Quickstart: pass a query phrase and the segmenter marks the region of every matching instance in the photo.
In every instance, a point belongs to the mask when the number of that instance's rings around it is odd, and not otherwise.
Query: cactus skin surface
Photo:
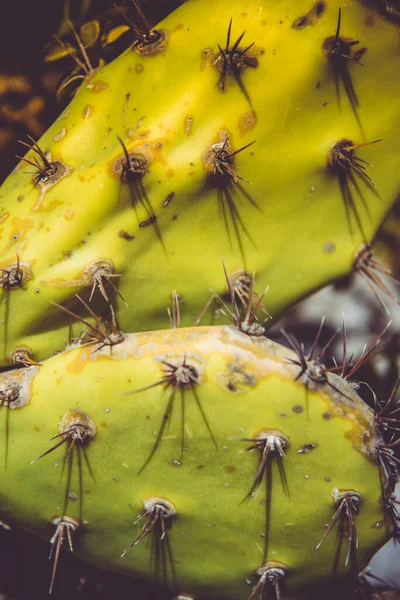
[[[306,590],[327,581],[336,567],[338,578],[354,567],[354,554],[361,566],[387,538],[381,502],[381,482],[375,453],[382,441],[375,428],[374,412],[363,403],[353,388],[331,373],[323,383],[299,374],[295,353],[263,337],[252,337],[229,326],[170,330],[126,335],[124,341],[112,348],[97,349],[96,345],[74,348],[21,371],[28,373],[20,380],[30,394],[21,407],[1,411],[2,427],[8,418],[8,463],[1,489],[1,518],[29,529],[55,544],[62,516],[65,538],[69,532],[76,554],[98,566],[169,585],[178,594],[182,589],[198,598],[247,599],[261,577],[255,574],[266,563],[285,575],[281,584],[287,598],[302,597]],[[359,539],[358,551],[343,532],[341,553],[337,555],[337,524],[318,547],[336,511],[338,493],[361,499],[356,511],[352,512]],[[139,534],[154,503],[159,504],[156,521],[150,521],[141,541],[128,549]],[[261,439],[275,440],[260,476]],[[0,375],[1,390],[8,384],[9,373]]]
[[[118,325],[124,332],[166,327],[171,291],[176,288],[186,306],[184,325],[190,325],[209,299],[211,290],[224,295],[220,256],[224,259],[229,275],[241,269],[256,273],[259,286],[269,286],[268,309],[275,316],[306,294],[351,271],[354,259],[364,241],[370,241],[399,191],[396,166],[400,149],[398,104],[400,55],[397,29],[373,10],[358,3],[341,8],[340,36],[360,43],[351,47],[351,60],[335,72],[322,45],[336,34],[340,2],[333,0],[308,26],[298,26],[311,7],[308,2],[248,2],[244,10],[241,0],[216,0],[208,7],[204,0],[190,0],[157,27],[166,38],[154,55],[134,46],[108,65],[88,75],[73,101],[38,143],[50,164],[49,169],[33,149],[25,158],[39,161],[43,172],[22,161],[0,190],[0,267],[2,275],[1,362],[7,365],[11,351],[24,344],[39,362],[64,348],[68,338],[68,317],[50,304],[57,301],[83,313],[73,295],[78,293],[88,300],[93,282],[85,275],[96,261],[111,261],[117,278],[113,280],[123,298],[115,297]],[[382,139],[379,143],[347,151],[375,166],[364,165],[377,187],[358,171],[352,171],[359,193],[348,175],[344,181],[328,163],[335,145],[344,141],[357,145]],[[231,18],[230,50],[243,32],[247,31],[238,46],[245,51],[241,72],[222,74],[223,63],[218,46],[224,49]],[[123,171],[124,152],[118,137],[141,174],[134,183]],[[108,305],[97,289],[91,302],[109,320]],[[225,155],[245,148],[227,160],[229,165],[214,162],[226,139]],[[338,80],[340,108],[336,92],[335,76]],[[116,296],[107,282],[108,297]]]

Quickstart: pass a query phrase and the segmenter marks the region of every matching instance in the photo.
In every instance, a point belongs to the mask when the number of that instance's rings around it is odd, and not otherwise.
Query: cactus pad
[[[8,423],[8,464],[1,491],[1,519],[17,522],[51,541],[53,556],[58,560],[63,541],[81,557],[105,568],[157,581],[180,593],[183,589],[198,598],[247,599],[272,590],[286,592],[288,598],[301,597],[306,587],[321,585],[332,574],[338,577],[354,572],[387,537],[378,456],[383,447],[374,414],[344,380],[328,372],[303,372],[295,353],[260,336],[251,336],[230,326],[207,328],[190,328],[126,335],[123,341],[111,347],[94,344],[71,349],[45,361],[41,366],[26,366],[14,372],[15,386],[26,401],[4,407],[0,414]],[[6,390],[12,376],[3,373],[0,386]]]

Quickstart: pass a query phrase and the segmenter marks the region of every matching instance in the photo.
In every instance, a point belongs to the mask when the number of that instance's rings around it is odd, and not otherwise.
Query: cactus
[[[118,326],[125,331],[155,329],[167,326],[165,309],[175,288],[185,304],[184,325],[190,325],[208,302],[211,288],[221,296],[225,291],[220,274],[220,256],[224,259],[230,277],[256,271],[259,286],[269,286],[268,307],[274,317],[307,293],[353,270],[356,254],[370,241],[399,191],[394,166],[399,149],[397,88],[398,42],[395,26],[359,4],[338,11],[341,3],[323,4],[316,17],[304,15],[299,25],[300,6],[281,1],[260,11],[258,3],[244,12],[242,2],[220,0],[212,6],[212,28],[203,20],[204,0],[190,0],[151,32],[139,19],[134,20],[138,41],[112,63],[96,70],[81,57],[80,89],[69,107],[27,155],[1,188],[2,278],[3,313],[1,339],[3,365],[15,348],[25,344],[39,361],[63,349],[68,338],[68,319],[50,303],[62,303],[82,315],[73,295],[90,296],[94,281],[93,267],[105,261],[121,296],[115,298]],[[93,298],[98,313],[111,322],[109,308],[96,291]],[[104,282],[109,298],[116,293]]]
[[[261,588],[280,585],[290,597],[301,597],[305,588],[322,583],[330,574],[352,572],[387,538],[378,463],[386,452],[373,411],[364,404],[351,386],[310,359],[305,373],[295,353],[260,336],[249,335],[231,326],[169,330],[128,335],[111,349],[94,345],[75,348],[47,360],[40,367],[30,366],[2,376],[1,387],[18,389],[21,402],[9,403],[8,467],[1,494],[2,515],[12,517],[51,541],[57,556],[64,537],[80,556],[106,568],[159,581],[177,590],[186,588],[198,597],[243,598],[256,596]],[[341,532],[339,546],[335,531]],[[385,481],[386,491],[393,482]],[[340,458],[332,464],[331,455]]]
[[[373,238],[400,190],[394,168],[400,146],[397,72],[400,60],[395,26],[362,4],[264,2],[214,1],[205,21],[206,0],[190,0],[154,29],[149,28],[135,0],[133,17],[127,19],[136,41],[108,66],[93,66],[74,27],[76,68],[60,92],[80,84],[74,99],[41,140],[22,141],[30,149],[2,187],[0,293],[2,298],[0,400],[4,437],[4,474],[0,496],[0,518],[30,530],[50,542],[53,567],[49,592],[55,590],[58,561],[65,546],[96,565],[163,584],[173,592],[205,599],[305,598],[310,590],[323,589],[330,576],[356,579],[359,569],[390,535],[400,540],[395,485],[399,478],[397,385],[387,402],[378,397],[374,411],[361,399],[353,375],[375,350],[387,327],[356,361],[348,357],[344,331],[343,362],[330,370],[322,363],[326,347],[317,352],[322,325],[309,351],[284,331],[290,350],[267,339],[268,322],[305,295],[348,273],[360,273],[387,311],[384,295],[396,299],[383,277],[389,272],[373,257]],[[215,324],[215,307],[231,324]],[[262,305],[268,288],[268,310]]]

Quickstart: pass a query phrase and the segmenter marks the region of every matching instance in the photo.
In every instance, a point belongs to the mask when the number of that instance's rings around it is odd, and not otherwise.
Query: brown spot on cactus
[[[85,119],[89,118],[94,114],[94,110],[95,110],[93,106],[88,104],[88,105],[85,106],[83,110],[83,118]]]
[[[306,14],[299,17],[293,22],[291,27],[294,29],[301,30],[310,25],[314,25],[316,21],[322,17],[327,7],[326,2],[324,1],[317,1],[312,7]]]
[[[157,219],[158,218],[154,215],[145,220],[140,222],[139,224],[139,228],[142,228],[147,227],[147,226],[156,224]]]
[[[126,231],[122,229],[118,232],[119,237],[127,241],[131,241],[136,238],[135,237],[135,236],[130,234]]]
[[[193,121],[193,117],[192,115],[188,115],[185,117],[184,124],[184,129],[185,135],[189,136],[192,132]]]
[[[256,112],[254,110],[243,113],[239,116],[238,124],[238,128],[241,138],[247,133],[245,132],[252,130],[255,126],[257,121]]]
[[[175,192],[170,192],[172,193],[169,193],[163,202],[162,206],[165,208],[171,203],[175,195]]]
[[[306,444],[305,444],[296,452],[299,454],[308,454],[313,450],[314,450],[317,445],[318,444],[308,443]]]

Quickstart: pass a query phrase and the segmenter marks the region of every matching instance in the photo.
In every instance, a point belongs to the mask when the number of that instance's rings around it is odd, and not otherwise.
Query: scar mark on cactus
[[[356,525],[355,517],[358,513],[362,498],[361,494],[354,491],[346,491],[340,492],[336,487],[332,491],[332,496],[334,500],[336,510],[333,516],[330,524],[318,545],[314,547],[314,550],[319,550],[324,541],[338,523],[338,541],[337,556],[334,558],[336,563],[340,553],[343,538],[347,533],[347,550],[345,562],[346,567],[350,564],[352,571],[356,566],[356,554],[358,547],[358,535]],[[337,566],[335,563],[335,571]]]
[[[32,179],[33,185],[41,188],[40,196],[32,210],[35,211],[39,209],[43,200],[46,191],[71,173],[71,168],[60,161],[52,161],[49,153],[42,150],[34,139],[28,135],[31,144],[20,140],[20,143],[29,148],[34,154],[29,158],[23,157],[16,155],[17,158],[30,165],[36,169],[31,174],[33,175]]]
[[[185,117],[184,124],[184,131],[185,135],[190,136],[192,132],[193,121],[193,117],[192,115],[188,115]]]
[[[122,229],[118,232],[119,237],[127,241],[131,241],[135,239],[135,236],[130,234],[126,231]]]
[[[223,220],[228,237],[229,242],[232,246],[231,230],[234,235],[242,257],[243,263],[245,263],[244,250],[242,236],[243,233],[254,246],[254,243],[241,217],[237,205],[243,198],[256,209],[261,210],[250,194],[246,192],[242,185],[239,182],[249,183],[249,181],[238,175],[234,166],[234,157],[248,148],[255,143],[254,141],[242,147],[235,151],[231,149],[227,132],[223,131],[219,133],[222,141],[212,145],[210,149],[205,153],[204,158],[207,176],[204,186],[208,188],[215,188],[217,192],[218,204],[220,216]]]
[[[338,15],[337,26],[335,35],[329,37],[324,40],[322,47],[323,52],[328,61],[334,76],[337,100],[340,110],[340,86],[342,85],[350,103],[353,112],[362,133],[362,127],[358,112],[359,103],[355,88],[349,70],[349,63],[354,62],[364,67],[356,55],[352,55],[352,50],[353,46],[358,45],[360,41],[346,38],[340,36],[341,22],[341,9],[339,6]]]
[[[149,226],[149,225],[153,225],[157,222],[157,218],[155,215],[139,223],[139,228],[143,228]]]
[[[254,387],[258,381],[257,375],[249,369],[245,362],[229,362],[225,371],[218,374],[216,382],[231,393],[243,393],[243,386]]]
[[[165,30],[151,30],[149,27],[138,0],[132,0],[134,7],[134,11],[133,16],[127,16],[115,3],[114,5],[120,12],[137,39],[132,46],[132,50],[143,56],[155,55],[165,50],[169,33]]]
[[[170,357],[160,360],[164,370],[164,375],[160,380],[143,388],[129,392],[124,395],[129,395],[139,393],[160,386],[164,388],[164,392],[171,390],[159,430],[154,444],[147,459],[139,471],[139,475],[145,469],[152,459],[160,446],[165,429],[169,427],[172,415],[176,393],[179,389],[181,404],[181,425],[180,429],[181,445],[181,462],[183,459],[183,454],[185,446],[185,433],[186,391],[191,390],[192,394],[206,428],[215,447],[218,447],[202,405],[196,387],[200,382],[199,364],[185,354],[183,357]]]
[[[162,205],[165,209],[171,203],[175,195],[175,192],[170,192],[172,193],[169,193],[163,202]]]
[[[114,166],[114,173],[120,178],[121,184],[127,184],[129,189],[131,203],[136,215],[137,220],[139,227],[144,227],[143,222],[152,225],[156,236],[164,247],[160,230],[158,225],[156,216],[143,184],[142,180],[148,171],[149,161],[147,157],[141,153],[129,153],[122,139],[117,137],[123,149],[123,156],[117,159]],[[141,222],[138,212],[138,204],[142,207],[148,218]]]
[[[240,136],[242,137],[247,133],[245,132],[252,130],[255,126],[257,122],[256,111],[252,110],[245,113],[242,113],[239,117],[238,124],[238,128]]]
[[[382,276],[386,277],[398,286],[400,286],[400,281],[393,276],[391,270],[381,264],[373,258],[373,253],[371,245],[367,244],[357,255],[353,267],[354,272],[359,274],[364,279],[379,303],[388,315],[390,314],[389,310],[383,299],[381,294],[386,296],[395,303],[400,304],[400,300],[396,298],[391,290],[384,282]]]
[[[279,562],[273,561],[269,561],[257,569],[256,574],[259,580],[253,588],[248,600],[253,600],[258,593],[260,600],[265,600],[269,597],[268,588],[272,588],[274,592],[276,600],[281,600],[280,581],[286,577],[288,570],[287,566]]]
[[[353,231],[351,221],[351,215],[355,220],[358,228],[365,242],[366,236],[356,204],[352,189],[356,192],[364,208],[365,212],[369,215],[368,207],[362,192],[359,186],[358,179],[360,179],[375,195],[379,196],[376,190],[376,184],[367,172],[367,167],[372,165],[368,162],[354,154],[357,149],[383,141],[380,139],[370,142],[361,144],[355,144],[350,140],[346,139],[342,139],[333,146],[328,156],[328,167],[337,178],[338,180],[349,226],[350,234],[353,235]]]
[[[257,469],[251,488],[242,501],[242,503],[256,495],[260,487],[265,475],[265,482],[266,500],[265,504],[266,514],[265,526],[264,549],[264,558],[268,556],[269,536],[271,518],[272,496],[272,486],[273,482],[272,473],[272,464],[271,459],[275,458],[278,468],[281,482],[285,495],[289,496],[289,490],[288,483],[283,462],[285,458],[285,451],[289,446],[289,441],[288,437],[278,430],[267,430],[260,432],[255,438],[243,438],[238,441],[249,442],[253,444],[245,450],[251,452],[258,449],[260,453]]]
[[[319,20],[324,14],[327,7],[326,2],[322,1],[317,1],[313,6],[306,14],[299,17],[293,22],[291,27],[297,30],[301,30],[308,26],[313,26],[317,20]]]
[[[313,450],[315,449],[318,444],[309,443],[305,443],[297,452],[297,454],[308,454]]]
[[[250,54],[249,51],[253,46],[254,42],[243,49],[240,44],[245,34],[245,30],[231,47],[231,40],[232,18],[229,23],[227,34],[225,49],[218,45],[219,51],[213,60],[213,65],[221,72],[218,84],[219,89],[223,94],[226,90],[226,79],[228,75],[233,75],[239,87],[250,106],[252,105],[250,97],[242,81],[242,73],[246,67],[256,68],[258,65],[258,59]]]
[[[111,333],[108,333],[107,329],[101,320],[81,297],[75,294],[75,296],[94,320],[94,325],[69,309],[56,303],[52,303],[71,317],[79,321],[85,325],[86,329],[80,337],[78,342],[82,345],[89,344],[99,344],[95,350],[98,351],[104,347],[109,346],[112,353],[112,346],[121,343],[125,338],[124,334],[118,330],[115,323],[112,324],[112,329]],[[68,342],[72,343],[72,339]]]
[[[79,523],[73,518],[66,516],[58,517],[52,520],[52,524],[56,526],[56,529],[54,534],[50,540],[51,548],[49,558],[54,560],[50,586],[49,589],[49,595],[51,595],[53,590],[56,576],[60,553],[64,540],[67,539],[70,551],[73,552],[73,547],[72,534],[76,532],[79,528]]]

